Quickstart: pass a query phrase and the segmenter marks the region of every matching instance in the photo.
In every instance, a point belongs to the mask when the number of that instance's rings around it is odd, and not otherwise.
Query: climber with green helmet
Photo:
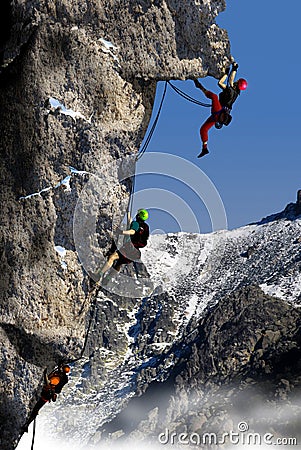
[[[125,240],[122,246],[118,248],[111,254],[103,267],[97,274],[101,276],[104,276],[112,266],[118,273],[120,270],[122,265],[131,263],[141,258],[141,253],[139,249],[146,246],[149,235],[149,226],[145,221],[147,220],[149,215],[147,210],[143,209],[139,209],[134,220],[129,217],[130,227],[128,230],[117,229],[117,234],[125,236]]]

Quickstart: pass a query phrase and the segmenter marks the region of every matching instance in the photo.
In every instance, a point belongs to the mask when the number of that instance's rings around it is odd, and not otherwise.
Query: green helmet
[[[143,221],[147,220],[149,215],[147,210],[143,209],[139,209],[137,213],[137,217]]]

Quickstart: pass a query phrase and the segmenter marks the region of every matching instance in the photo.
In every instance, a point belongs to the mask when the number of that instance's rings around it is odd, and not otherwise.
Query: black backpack
[[[143,222],[138,222],[140,226],[138,231],[133,235],[131,236],[131,240],[135,248],[142,248],[146,246],[149,235],[149,227],[147,223]]]
[[[219,95],[219,100],[222,107],[225,107],[231,110],[234,102],[235,102],[237,98],[240,94],[240,91],[238,91],[229,85],[224,89],[222,91]]]

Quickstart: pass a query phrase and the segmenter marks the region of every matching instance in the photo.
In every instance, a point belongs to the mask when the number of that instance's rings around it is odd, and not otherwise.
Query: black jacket
[[[230,85],[226,85],[228,86],[224,89],[222,91],[219,95],[219,100],[221,104],[221,106],[227,108],[231,110],[233,105],[237,98],[240,94],[240,90],[236,87],[231,87]]]

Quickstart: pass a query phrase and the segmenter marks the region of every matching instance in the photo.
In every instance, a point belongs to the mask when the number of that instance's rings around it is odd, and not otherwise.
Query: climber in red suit
[[[195,80],[195,86],[203,91],[202,92],[207,96],[206,97],[212,100],[211,114],[209,118],[203,124],[200,129],[200,134],[203,146],[202,147],[202,152],[198,156],[199,158],[209,153],[207,146],[208,138],[208,132],[214,124],[218,129],[224,125],[228,125],[231,121],[232,117],[221,105],[218,96],[212,92],[204,88],[201,83],[197,80]]]

